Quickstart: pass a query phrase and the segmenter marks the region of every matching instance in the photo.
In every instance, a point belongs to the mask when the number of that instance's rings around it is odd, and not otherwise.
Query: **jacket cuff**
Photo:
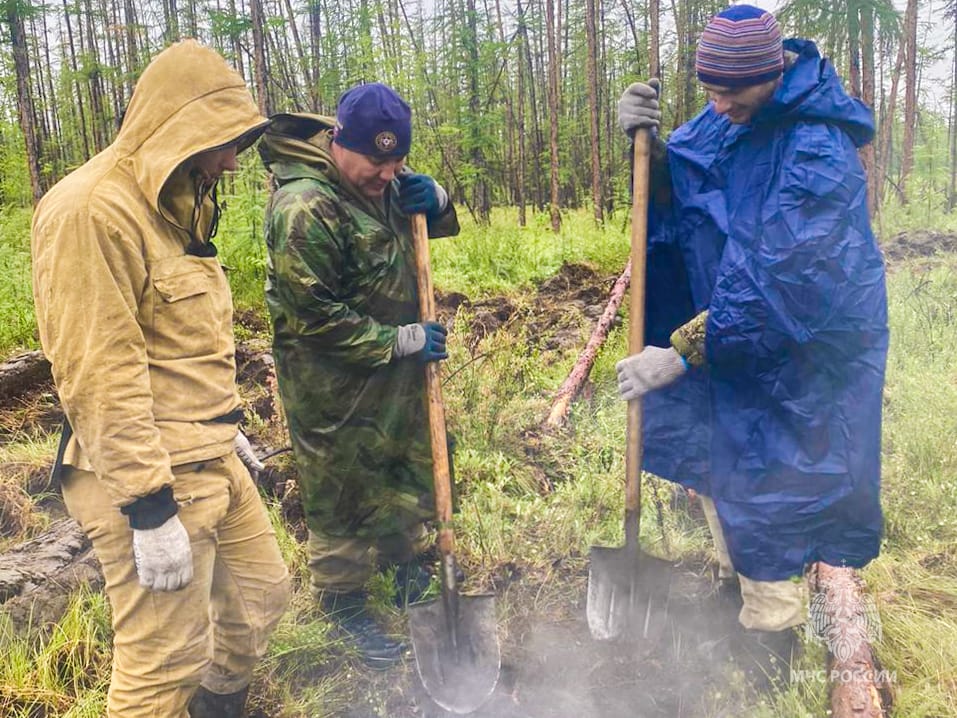
[[[705,346],[705,330],[709,311],[705,310],[680,327],[671,334],[670,341],[672,346],[683,359],[691,366],[702,366],[706,363]]]
[[[427,217],[427,223],[429,238],[435,238],[458,235],[460,229],[455,208],[451,198],[449,198],[445,207],[442,212],[433,217]]]
[[[173,494],[172,486],[167,486],[154,493],[137,499],[132,503],[120,508],[121,513],[127,516],[131,528],[136,530],[153,529],[159,527],[176,514],[178,509]]]

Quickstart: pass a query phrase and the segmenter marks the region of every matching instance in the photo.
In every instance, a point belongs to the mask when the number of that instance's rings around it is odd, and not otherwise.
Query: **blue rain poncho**
[[[773,97],[747,125],[734,125],[709,107],[673,133],[667,143],[671,196],[654,202],[650,212],[646,314],[647,344],[668,346],[671,331],[707,309],[705,366],[688,371],[677,383],[645,396],[644,469],[713,497],[735,568],[754,580],[782,580],[801,573],[807,563],[821,560],[833,565],[862,566],[878,554],[883,524],[879,501],[881,402],[888,338],[884,264],[868,221],[866,178],[856,150],[873,138],[872,114],[863,103],[846,95],[834,70],[810,41],[788,40],[784,49],[797,54]]]

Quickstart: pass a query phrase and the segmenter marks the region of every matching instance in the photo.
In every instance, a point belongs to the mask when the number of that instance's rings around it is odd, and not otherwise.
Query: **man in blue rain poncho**
[[[719,579],[740,592],[741,643],[764,667],[789,664],[795,627],[805,621],[807,590],[803,570],[814,561],[861,568],[879,553],[882,520],[879,498],[881,401],[888,336],[883,261],[868,224],[866,177],[856,151],[873,137],[872,113],[863,103],[846,95],[834,69],[809,40],[782,40],[774,16],[757,8],[738,4],[712,18],[697,44],[696,71],[711,100],[705,110],[672,133],[666,146],[657,141],[653,157],[647,281],[647,349],[618,363],[619,391],[626,400],[645,395],[644,468],[700,493],[718,554]],[[626,132],[659,126],[657,79],[629,86],[619,104],[619,121]]]

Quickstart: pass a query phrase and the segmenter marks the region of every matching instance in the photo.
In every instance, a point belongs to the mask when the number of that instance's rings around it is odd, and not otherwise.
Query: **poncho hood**
[[[839,127],[850,136],[856,146],[861,147],[872,140],[874,133],[872,113],[863,102],[848,95],[844,90],[832,64],[823,58],[812,40],[790,39],[784,42],[784,51],[796,53],[797,58],[784,74],[781,84],[769,102],[754,117],[753,124],[809,121],[830,123]]]

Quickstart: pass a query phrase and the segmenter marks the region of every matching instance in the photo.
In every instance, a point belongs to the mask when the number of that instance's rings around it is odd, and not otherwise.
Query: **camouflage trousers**
[[[379,566],[409,562],[428,547],[429,539],[424,524],[418,523],[401,532],[376,538],[348,536],[334,536],[310,530],[307,543],[308,561],[311,591],[318,601],[324,591],[345,592],[361,589]]]
[[[740,583],[743,605],[739,615],[739,621],[744,628],[749,630],[778,631],[802,624],[806,621],[808,600],[808,587],[806,578],[802,576],[793,580],[771,581],[759,581],[737,574]],[[727,547],[724,535],[714,503],[709,497],[698,494],[712,536],[717,557],[720,579],[732,579],[736,574]]]

